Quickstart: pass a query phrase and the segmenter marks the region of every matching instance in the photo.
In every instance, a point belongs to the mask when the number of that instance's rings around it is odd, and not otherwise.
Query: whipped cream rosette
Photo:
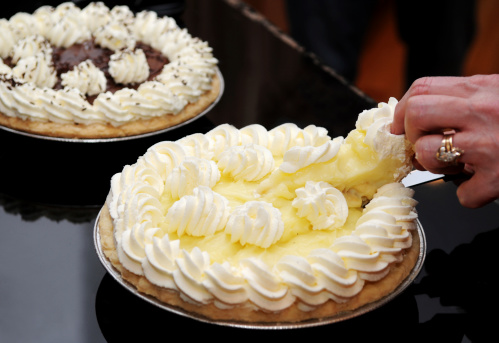
[[[256,124],[239,129],[227,124],[221,125],[204,134],[194,134],[175,141],[157,143],[134,163],[113,176],[109,195],[99,219],[103,250],[115,267],[142,292],[152,295],[161,301],[213,319],[232,319],[244,321],[294,321],[331,316],[376,300],[390,293],[408,275],[419,254],[416,226],[417,215],[412,191],[399,182],[411,169],[411,147],[402,136],[392,136],[386,128],[393,118],[394,98],[360,115],[357,127],[346,137],[330,138],[325,129],[311,125],[302,129],[294,124],[284,124],[270,130]],[[391,142],[390,147],[384,147],[387,140]]]
[[[177,125],[200,114],[217,99],[221,90],[217,61],[209,45],[180,28],[172,18],[158,16],[155,12],[143,11],[135,14],[126,5],[109,8],[101,2],[92,3],[81,9],[70,1],[54,7],[48,6],[39,7],[33,14],[19,13],[8,19],[0,19],[0,34],[2,41],[0,52],[0,124],[23,131],[49,136],[83,138],[101,138],[127,136],[155,131]],[[24,98],[36,103],[40,91],[54,93],[79,92],[83,101],[78,108],[73,108],[63,122],[53,118],[61,118],[58,113],[65,104],[54,102],[44,103],[41,109],[36,111],[26,111],[26,102],[15,95],[17,88],[24,86]]]

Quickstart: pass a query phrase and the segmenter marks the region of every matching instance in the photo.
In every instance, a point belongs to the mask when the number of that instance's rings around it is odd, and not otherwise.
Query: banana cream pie
[[[411,171],[412,146],[403,137],[389,133],[396,99],[360,113],[355,128],[345,137],[329,137],[326,129],[311,125],[301,129],[292,122],[270,129],[254,124],[239,129],[225,123],[204,134],[193,134],[176,141],[163,141],[152,146],[134,163],[112,177],[109,194],[100,214],[98,224],[102,251],[118,273],[140,291],[174,307],[214,320],[233,320],[245,322],[296,322],[328,317],[352,310],[387,296],[408,276],[418,259],[420,242],[417,230],[417,214],[412,190],[404,187],[399,181]]]

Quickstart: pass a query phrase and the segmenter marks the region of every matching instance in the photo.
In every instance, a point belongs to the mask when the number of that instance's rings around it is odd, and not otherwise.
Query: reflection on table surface
[[[419,216],[427,241],[427,256],[422,272],[413,284],[397,298],[377,310],[344,322],[298,330],[246,330],[203,323],[164,311],[134,296],[107,274],[98,259],[93,243],[94,221],[107,195],[111,176],[136,160],[150,145],[163,140],[175,140],[191,133],[205,132],[222,123],[230,123],[239,128],[256,122],[270,128],[284,122],[293,122],[301,126],[312,124],[326,127],[332,137],[348,133],[354,126],[358,113],[375,105],[373,101],[316,62],[253,16],[245,15],[248,9],[236,1],[188,1],[184,17],[186,26],[213,46],[226,86],[223,98],[209,114],[178,130],[142,139],[105,144],[60,143],[31,138],[0,130],[0,261],[0,342],[112,342],[135,339],[144,341],[169,334],[180,325],[190,325],[181,333],[186,337],[208,333],[232,333],[264,338],[309,337],[319,334],[339,340],[383,339],[387,341],[419,342],[425,340],[452,342],[487,341],[498,337],[493,325],[499,318],[497,313],[488,313],[487,308],[497,308],[498,296],[494,289],[494,269],[499,261],[493,245],[499,240],[499,207],[497,202],[476,210],[463,209],[457,202],[454,184],[438,181],[415,187]]]
[[[422,272],[408,289],[392,301],[380,308],[356,318],[334,324],[294,330],[247,330],[204,323],[163,310],[135,296],[108,275],[98,261],[92,238],[94,224],[99,208],[66,208],[30,203],[2,195],[0,199],[0,216],[2,235],[0,243],[0,258],[5,262],[0,267],[2,297],[0,315],[0,332],[8,338],[23,338],[23,342],[38,342],[38,336],[50,341],[103,341],[114,342],[126,338],[154,338],[164,330],[165,322],[171,327],[187,324],[191,329],[185,335],[198,333],[197,327],[207,333],[232,332],[257,337],[262,336],[291,337],[330,332],[341,337],[347,337],[355,330],[357,339],[377,337],[381,339],[387,333],[379,328],[388,323],[399,332],[413,332],[411,336],[403,341],[419,341],[440,336],[443,341],[461,342],[465,336],[472,342],[496,336],[493,324],[498,316],[487,312],[488,307],[495,308],[499,299],[495,291],[495,277],[490,268],[499,262],[494,247],[499,237],[499,228],[497,222],[498,205],[493,203],[479,210],[462,209],[454,198],[455,185],[438,181],[415,187],[420,220],[425,231],[428,252]],[[366,329],[357,332],[358,326]]]

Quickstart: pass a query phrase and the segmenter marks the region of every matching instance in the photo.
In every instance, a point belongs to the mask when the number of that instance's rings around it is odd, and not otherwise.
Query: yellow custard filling
[[[294,192],[297,188],[302,187],[308,181],[324,181],[343,192],[350,207],[360,207],[364,203],[372,198],[378,188],[383,185],[401,178],[396,175],[407,162],[406,158],[402,160],[395,158],[380,159],[378,154],[371,147],[364,143],[365,133],[359,130],[353,130],[347,137],[335,157],[328,162],[310,165],[292,174],[277,171],[262,183],[258,190],[261,193],[273,193],[272,189],[276,187],[280,188],[283,194],[287,191],[287,196],[294,197]]]
[[[252,182],[240,180],[236,181],[231,177],[222,175],[220,179],[211,189],[227,199],[231,208],[256,200],[270,203],[280,211],[284,225],[284,231],[281,238],[269,248],[263,248],[250,244],[232,243],[229,236],[223,230],[207,237],[196,237],[184,234],[179,237],[176,233],[169,233],[170,240],[180,240],[180,248],[190,251],[196,247],[203,251],[208,252],[212,263],[228,262],[234,265],[247,258],[257,257],[271,267],[287,255],[307,256],[311,251],[320,247],[330,247],[338,237],[350,235],[355,228],[356,222],[362,214],[364,204],[371,199],[380,186],[394,181],[394,174],[403,167],[406,161],[390,158],[379,160],[378,154],[369,146],[364,143],[365,132],[353,130],[347,137],[335,157],[327,162],[313,164],[290,174],[278,170],[283,158],[274,158],[276,169],[262,180]],[[346,222],[341,228],[326,230],[314,230],[310,221],[297,215],[297,209],[291,205],[296,196],[295,190],[303,186],[309,181],[324,181],[343,192],[349,207]],[[179,199],[173,199],[169,193],[163,193],[161,200],[164,208],[168,209]],[[164,222],[160,225],[161,231],[156,232],[156,237],[168,233],[168,223]]]
[[[355,223],[362,213],[362,208],[350,208],[347,221],[342,228],[331,230],[313,230],[309,221],[305,218],[299,218],[291,204],[293,199],[287,199],[288,194],[282,193],[280,187],[276,187],[256,199],[271,203],[280,210],[285,229],[279,241],[268,248],[263,248],[250,244],[243,245],[239,242],[231,243],[230,237],[224,231],[220,231],[211,236],[205,237],[195,237],[184,234],[180,237],[175,233],[168,233],[171,240],[180,239],[180,248],[190,251],[196,247],[203,251],[209,252],[211,262],[238,264],[242,260],[252,257],[257,257],[269,265],[273,265],[286,255],[295,255],[306,256],[319,246],[328,247],[339,237],[350,234],[355,227]],[[260,184],[256,182],[234,182],[223,176],[219,183],[213,187],[213,190],[228,199],[231,208],[238,206],[255,199],[255,195]],[[164,195],[161,202],[166,208],[170,208],[174,201],[169,197]],[[161,231],[155,235],[162,236],[168,232],[165,222],[160,225]]]

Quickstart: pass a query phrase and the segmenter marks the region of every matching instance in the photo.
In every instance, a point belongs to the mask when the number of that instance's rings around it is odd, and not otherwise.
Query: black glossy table
[[[133,163],[150,145],[163,140],[174,140],[191,133],[207,131],[220,123],[230,123],[239,128],[252,123],[260,123],[269,129],[283,122],[293,122],[301,126],[312,124],[327,127],[331,136],[346,135],[354,126],[358,113],[375,105],[373,101],[316,61],[239,1],[204,0],[187,2],[182,20],[192,33],[210,42],[220,62],[219,66],[225,82],[225,91],[221,100],[209,114],[192,123],[159,135],[139,139],[102,143],[74,143],[49,141],[0,130],[0,342],[90,342],[169,341],[180,331],[182,339],[213,337],[229,340],[251,337],[266,339],[316,338],[355,342],[370,339],[401,342],[439,341],[444,342],[490,342],[499,339],[495,329],[499,314],[487,311],[499,309],[495,278],[499,259],[496,253],[499,236],[499,206],[496,202],[477,210],[463,209],[455,198],[455,184],[438,181],[415,187],[420,221],[426,235],[427,254],[424,266],[416,281],[399,296],[381,308],[347,321],[310,328],[287,330],[248,330],[203,323],[162,310],[134,296],[108,275],[100,263],[94,247],[93,232],[95,219],[109,189],[109,179],[126,164]]]

